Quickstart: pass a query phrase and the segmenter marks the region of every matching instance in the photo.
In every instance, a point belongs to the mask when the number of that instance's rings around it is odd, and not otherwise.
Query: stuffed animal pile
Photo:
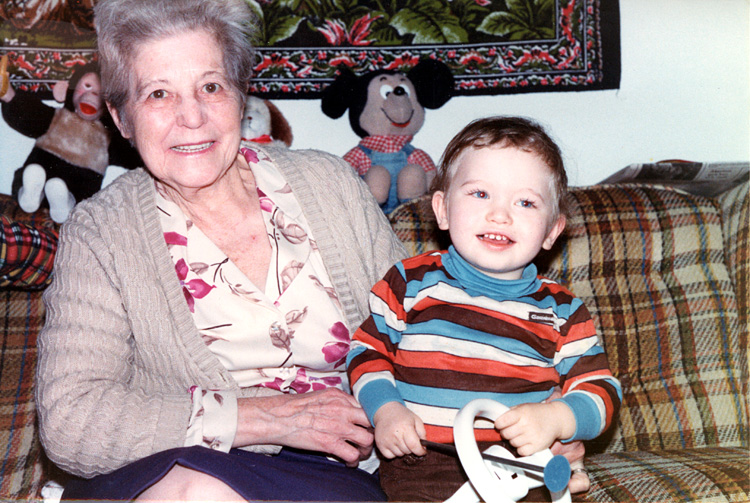
[[[350,150],[344,157],[363,178],[385,213],[389,213],[401,203],[425,194],[435,173],[435,164],[427,153],[411,145],[411,140],[424,124],[425,109],[438,109],[451,98],[454,84],[454,79],[449,67],[435,60],[427,59],[420,62],[407,73],[385,70],[373,71],[358,77],[346,68],[342,69],[335,81],[322,92],[322,110],[328,116],[335,119],[341,117],[349,108],[349,119],[353,131],[362,138],[358,146]]]

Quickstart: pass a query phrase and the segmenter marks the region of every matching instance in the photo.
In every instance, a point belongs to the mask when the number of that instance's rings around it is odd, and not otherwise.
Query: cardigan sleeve
[[[169,391],[168,378],[152,374],[150,386],[133,386],[134,375],[149,373],[135,364],[137,351],[145,351],[134,340],[132,326],[121,293],[121,280],[115,272],[110,246],[86,211],[76,211],[63,227],[56,259],[54,280],[43,296],[47,314],[46,322],[38,341],[39,355],[36,393],[41,441],[50,459],[64,469],[78,476],[87,477],[109,472],[128,463],[169,447],[177,447],[184,443],[191,402],[187,392]],[[145,284],[141,296],[153,296],[150,286]]]

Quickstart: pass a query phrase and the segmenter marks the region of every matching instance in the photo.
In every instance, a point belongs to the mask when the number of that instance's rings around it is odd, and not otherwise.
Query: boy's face
[[[446,193],[439,191],[434,194],[432,203],[440,229],[448,230],[453,244],[460,255],[479,271],[500,279],[520,279],[524,269],[542,249],[550,249],[565,226],[565,216],[555,217],[555,199],[551,189],[550,170],[537,155],[512,147],[487,147],[467,150],[457,160],[456,172]]]

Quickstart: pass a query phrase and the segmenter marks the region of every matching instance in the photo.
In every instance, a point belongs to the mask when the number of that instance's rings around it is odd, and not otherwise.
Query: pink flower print
[[[251,149],[246,148],[242,147],[244,148],[241,148],[241,152],[245,158],[248,163],[258,163],[259,159],[256,151]]]
[[[215,287],[208,284],[204,281],[200,279],[194,279],[189,281],[185,281],[189,272],[189,268],[184,259],[180,259],[175,265],[175,268],[182,287],[184,295],[191,313],[195,313],[194,309],[195,299],[202,299]]]
[[[259,199],[261,210],[270,213],[272,213],[274,209],[274,203],[262,190],[258,188],[257,192]]]
[[[187,246],[187,238],[179,233],[173,232],[165,232],[164,237],[165,241],[168,246],[175,245],[183,246]]]
[[[345,363],[346,356],[350,347],[350,335],[348,330],[342,322],[336,322],[329,330],[330,333],[336,341],[327,342],[322,349],[326,362],[331,363],[335,361],[334,368],[341,366]]]

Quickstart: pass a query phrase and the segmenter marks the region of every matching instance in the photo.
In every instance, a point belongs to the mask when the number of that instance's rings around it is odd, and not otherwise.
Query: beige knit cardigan
[[[242,389],[202,341],[186,303],[160,228],[153,179],[144,169],[125,173],[95,196],[78,204],[62,228],[52,284],[44,294],[47,320],[39,338],[37,402],[41,440],[49,458],[65,470],[84,477],[107,473],[149,454],[184,444],[191,403],[187,390],[192,384],[208,389],[233,390],[244,397],[278,393],[264,388]],[[344,310],[349,329],[354,331],[369,313],[367,300],[370,287],[397,261],[405,257],[405,252],[367,188],[346,162],[337,157],[321,152],[266,148],[266,152],[280,169],[300,202]],[[259,452],[275,452],[277,446],[254,446]]]

